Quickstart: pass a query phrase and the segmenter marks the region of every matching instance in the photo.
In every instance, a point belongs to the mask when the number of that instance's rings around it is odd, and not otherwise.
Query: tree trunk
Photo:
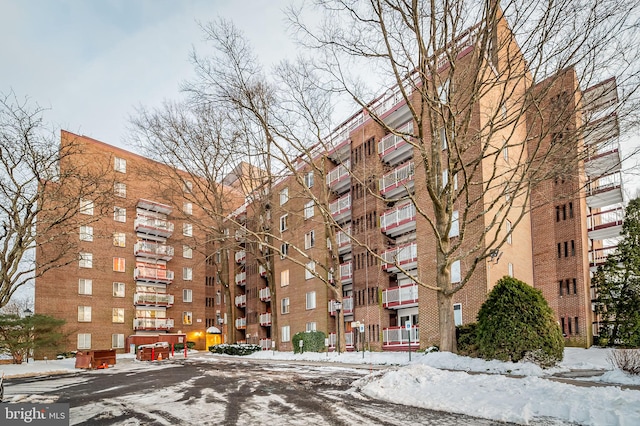
[[[453,295],[447,295],[440,291],[437,298],[438,307],[440,338],[440,344],[439,351],[457,353],[457,348],[455,331],[456,331],[453,312]]]

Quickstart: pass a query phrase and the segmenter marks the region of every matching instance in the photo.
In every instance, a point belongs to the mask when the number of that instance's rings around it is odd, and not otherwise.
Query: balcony
[[[344,263],[340,265],[340,276],[342,285],[352,283],[353,274],[352,267],[352,262],[350,261]]]
[[[151,242],[147,241],[138,241],[134,247],[134,252],[135,256],[168,261],[172,259],[174,255],[174,249],[172,246],[168,246],[164,244]]]
[[[174,272],[170,270],[162,269],[155,267],[137,266],[134,271],[134,279],[139,282],[160,283],[171,284],[174,278]]]
[[[351,194],[346,194],[346,195],[330,203],[329,206],[330,211],[333,218],[338,224],[343,223],[349,220],[351,216]]]
[[[173,234],[174,228],[174,224],[166,220],[150,216],[138,215],[134,222],[134,226],[135,232],[156,236],[164,238],[169,238]]]
[[[384,308],[391,309],[395,309],[418,306],[418,285],[414,283],[410,284],[404,285],[383,290],[382,295],[382,304]]]
[[[352,248],[350,235],[351,233],[351,225],[349,224],[348,226],[344,227],[344,231],[336,231],[336,241],[338,248],[338,253],[342,255],[343,254],[351,252],[351,248]]]
[[[378,153],[382,161],[389,164],[394,165],[409,159],[413,156],[413,145],[406,140],[406,136],[402,136],[391,133],[380,140],[378,144]],[[413,134],[413,122],[411,121],[397,129],[397,132],[401,134]]]
[[[349,138],[350,133],[360,126],[366,121],[367,117],[363,110],[349,119],[332,132],[325,143],[328,151],[327,157],[336,162],[342,162],[350,158],[351,148],[351,142]]]
[[[160,306],[171,307],[174,302],[174,296],[169,294],[163,293],[134,293],[134,305],[139,306]]]
[[[371,111],[377,115],[386,125],[393,126],[405,122],[411,118],[411,112],[401,91],[399,85],[387,91],[383,96],[382,96],[373,102],[370,106]],[[404,88],[408,97],[412,91],[410,84],[407,84]]]
[[[350,162],[351,161],[347,160],[330,171],[328,173],[326,176],[326,183],[331,191],[341,194],[350,189],[351,180],[350,177]]]
[[[591,271],[595,272],[598,266],[603,265],[606,261],[609,255],[615,254],[617,251],[617,246],[610,246],[589,250],[589,262]]]
[[[587,218],[588,237],[593,240],[600,240],[618,237],[622,231],[622,226],[624,218],[624,210],[621,206],[617,208],[610,209],[591,214]]]
[[[583,97],[582,102],[586,112],[593,113],[604,110],[618,103],[617,83],[615,77],[613,77],[596,84],[583,91]]]
[[[246,229],[239,229],[235,231],[235,238],[236,242],[243,243],[246,241],[246,236],[247,232]]]
[[[166,215],[172,214],[172,207],[168,205],[148,200],[144,199],[139,199],[137,205],[138,208]]]
[[[622,161],[620,155],[619,149],[617,144],[612,144],[608,145],[604,145],[598,149],[593,149],[587,147],[588,156],[584,161],[585,171],[588,176],[600,176],[620,171],[622,166]]]
[[[388,272],[393,273],[400,272],[400,266],[405,270],[409,270],[417,268],[417,243],[413,242],[405,245],[390,249],[382,253],[383,262],[382,265],[382,269]]]
[[[239,295],[235,297],[235,303],[236,307],[241,308],[247,307],[246,306],[246,295]]]
[[[354,300],[352,296],[347,296],[349,297],[343,297],[342,306],[342,310],[343,308],[344,315],[353,315],[354,311]]]
[[[239,264],[244,264],[246,260],[246,251],[242,250],[235,253],[235,262]]]
[[[402,234],[415,231],[416,227],[416,208],[412,202],[408,202],[394,208],[383,213],[380,217],[380,227],[382,232],[391,237],[395,237]]]
[[[341,348],[342,350],[346,350],[353,349],[354,345],[354,335],[353,331],[349,331],[351,332],[345,332],[345,348]],[[336,333],[330,333],[328,337],[329,343],[329,348],[331,348],[335,349],[336,347],[337,337]]]
[[[391,327],[383,329],[383,349],[392,350],[403,350],[409,347],[409,342],[417,348],[419,344],[419,326],[412,326],[410,331],[403,327]]]
[[[598,148],[606,144],[613,139],[619,137],[619,125],[617,115],[613,113],[587,124],[584,131],[584,143],[586,147],[593,147]]]
[[[242,318],[237,318],[235,321],[235,325],[236,329],[241,330],[246,329],[246,318],[244,317]]]
[[[135,318],[133,321],[133,326],[134,330],[168,330],[174,327],[174,320],[166,318]]]
[[[259,345],[262,349],[263,350],[271,350],[272,348],[272,339],[268,338],[263,338],[259,340]]]
[[[246,270],[235,275],[235,281],[236,285],[241,286],[245,286],[246,284]]]
[[[380,180],[380,190],[382,197],[389,198],[401,196],[413,191],[414,185],[414,163],[410,162],[397,168],[389,173],[385,174]]]
[[[599,208],[614,204],[618,204],[623,202],[621,177],[620,173],[614,173],[594,180],[588,183],[586,200],[589,207],[594,208]]]
[[[266,327],[271,326],[272,322],[271,313],[261,313],[259,318],[260,324],[261,326],[265,326]]]
[[[269,302],[271,299],[271,293],[269,287],[265,287],[265,288],[260,289],[259,293],[259,297],[261,301],[265,302]]]
[[[263,265],[259,265],[258,270],[259,268],[259,275],[264,278],[268,277],[267,276],[267,268]]]

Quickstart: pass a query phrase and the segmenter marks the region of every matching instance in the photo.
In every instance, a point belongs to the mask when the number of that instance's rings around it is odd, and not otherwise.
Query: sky
[[[637,425],[640,417],[640,390],[621,389],[617,384],[640,385],[640,376],[631,376],[614,367],[608,360],[611,349],[593,348],[588,349],[565,348],[564,359],[558,366],[545,370],[533,364],[492,361],[459,356],[449,353],[413,353],[410,361],[407,352],[376,352],[320,353],[294,354],[290,352],[261,351],[247,357],[271,360],[308,360],[327,363],[326,368],[341,368],[335,363],[388,365],[389,369],[377,370],[364,377],[356,374],[350,389],[346,390],[344,398],[358,398],[359,394],[396,403],[520,424]],[[210,405],[201,400],[185,403],[184,393],[186,384],[178,386],[166,387],[159,392],[123,395],[117,400],[105,400],[81,407],[71,407],[70,416],[73,424],[101,415],[118,414],[126,410],[128,405],[134,405],[137,412],[143,403],[156,410],[160,407],[173,415],[196,424],[211,422],[215,413],[225,412],[217,403],[220,398],[205,398]],[[0,365],[0,370],[8,377],[36,375],[54,371],[63,372],[73,371],[74,359],[39,361],[18,365]],[[39,390],[47,388],[47,383],[27,383],[13,386],[9,380],[5,389],[5,400],[11,402],[55,403],[55,397],[44,400],[38,394]],[[133,354],[119,355],[115,366],[106,370],[95,370],[94,374],[117,374],[129,370],[175,368],[178,364],[157,362],[153,363],[133,361]],[[571,370],[600,370],[597,375],[580,380],[586,385],[590,382],[605,383],[609,386],[579,386],[548,380],[551,375]],[[268,415],[278,414],[269,409],[269,402],[277,397],[264,392],[252,394],[242,410],[258,410],[255,416],[268,423]],[[187,357],[212,363],[219,362],[220,356],[206,352],[191,352]],[[65,386],[89,380],[88,373],[66,379]],[[270,375],[279,374],[278,365],[275,361]],[[296,364],[297,371],[304,371],[304,366]],[[522,377],[508,377],[504,374],[518,375]]]

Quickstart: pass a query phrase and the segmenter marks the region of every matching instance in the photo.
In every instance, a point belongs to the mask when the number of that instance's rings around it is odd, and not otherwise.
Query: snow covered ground
[[[410,363],[408,353],[356,353],[308,353],[295,355],[291,353],[264,351],[247,357],[270,360],[301,360],[332,363],[387,365],[385,369],[372,371],[369,375],[354,382],[354,389],[371,397],[403,404],[525,424],[539,418],[590,425],[640,425],[640,389],[622,389],[619,384],[640,386],[640,377],[632,377],[614,368],[608,359],[610,350],[597,348],[585,349],[566,348],[565,359],[559,366],[546,370],[529,363],[507,363],[462,357],[447,353],[412,353]],[[74,360],[39,361],[20,365],[1,365],[0,370],[8,377],[70,371],[74,371]],[[604,374],[580,380],[587,386],[580,386],[548,380],[551,375],[573,370],[602,370]],[[142,363],[134,362],[129,355],[120,356],[114,372],[130,368],[144,368]],[[190,357],[215,362],[219,355],[204,353],[191,353]],[[589,386],[589,381],[610,384],[610,386]]]

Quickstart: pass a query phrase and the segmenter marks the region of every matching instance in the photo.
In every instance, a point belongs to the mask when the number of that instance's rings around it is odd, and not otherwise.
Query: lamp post
[[[32,317],[33,313],[32,309],[26,308],[23,312],[23,316],[24,318],[28,318]],[[26,361],[28,364],[31,351],[31,349],[27,347],[26,356]],[[31,326],[29,326],[29,334],[27,338],[30,342],[32,340],[31,331]]]
[[[336,342],[336,346],[338,354],[340,354],[340,312],[342,308],[342,303],[340,302],[335,302],[335,307],[337,315],[337,329]]]

